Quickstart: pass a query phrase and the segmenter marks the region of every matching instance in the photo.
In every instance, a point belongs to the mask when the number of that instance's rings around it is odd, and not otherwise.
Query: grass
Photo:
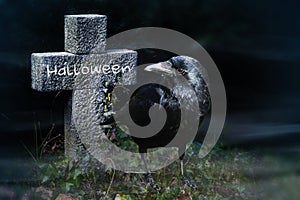
[[[257,161],[255,155],[237,150],[227,150],[217,147],[204,159],[199,159],[197,155],[201,146],[199,143],[193,143],[187,151],[185,159],[185,171],[187,176],[198,186],[198,190],[192,190],[188,188],[182,188],[179,161],[173,163],[167,167],[153,173],[153,178],[163,189],[163,193],[158,193],[148,186],[142,174],[129,174],[111,169],[106,169],[90,157],[86,156],[76,162],[71,159],[60,157],[53,160],[45,160],[39,164],[38,174],[40,186],[41,187],[52,192],[53,198],[60,193],[68,194],[79,199],[112,199],[116,196],[120,199],[260,199],[253,191],[251,187],[255,181],[252,177],[245,174],[251,166],[255,165]]]
[[[104,166],[87,154],[81,157],[76,161],[71,158],[65,157],[61,148],[55,148],[63,142],[61,137],[52,136],[52,128],[46,139],[42,140],[42,145],[38,146],[40,153],[34,156],[37,166],[36,172],[37,176],[37,184],[31,186],[30,192],[29,196],[34,199],[55,199],[60,194],[65,194],[73,197],[77,199],[116,199],[120,200],[141,199],[236,199],[298,199],[299,195],[298,189],[300,186],[300,178],[297,174],[293,173],[300,165],[299,161],[292,159],[287,160],[285,156],[281,159],[273,155],[269,156],[261,153],[256,153],[239,149],[230,149],[217,145],[209,155],[202,159],[198,159],[198,153],[202,145],[195,142],[187,149],[184,167],[186,176],[198,187],[197,191],[182,187],[179,160],[175,162],[163,169],[153,172],[153,177],[157,184],[163,188],[162,193],[158,193],[151,188],[145,181],[143,174],[124,173]],[[114,133],[108,133],[108,137],[115,138],[113,142],[124,149],[136,152],[137,148],[136,144],[130,140],[129,136],[123,133],[121,129],[117,128]],[[125,158],[125,162],[129,162]]]
[[[36,164],[36,182],[27,184],[23,183],[14,184],[0,187],[0,199],[5,194],[11,194],[15,193],[15,197],[25,197],[31,199],[55,199],[60,194],[64,194],[79,199],[116,199],[120,200],[141,199],[219,199],[270,199],[279,200],[284,199],[299,200],[300,176],[299,166],[300,166],[299,154],[278,155],[273,153],[269,154],[264,151],[259,152],[247,151],[240,149],[230,149],[217,145],[209,155],[201,160],[197,156],[202,144],[194,142],[187,150],[185,158],[185,173],[192,181],[199,188],[195,191],[188,188],[183,188],[180,172],[180,164],[178,160],[165,168],[154,172],[152,177],[163,189],[162,193],[158,193],[148,186],[143,175],[139,174],[126,173],[114,170],[106,167],[88,155],[83,155],[80,159],[76,161],[63,155],[63,136],[52,133],[53,127],[44,139],[40,137],[36,127],[36,137],[39,137],[35,144],[38,151],[31,152],[24,146]],[[137,146],[132,140],[118,128],[113,134],[109,132],[108,136],[114,139],[115,144],[125,149],[132,151],[137,151]],[[125,158],[125,162],[129,162]]]

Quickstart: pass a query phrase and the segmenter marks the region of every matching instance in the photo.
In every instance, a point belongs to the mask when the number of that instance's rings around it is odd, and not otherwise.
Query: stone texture
[[[32,66],[31,77],[32,75],[32,88],[36,90],[45,92],[50,91],[68,90],[72,90],[75,88],[80,89],[78,88],[84,89],[88,85],[87,81],[90,81],[91,77],[97,75],[96,71],[91,75],[91,70],[99,69],[99,67],[103,69],[103,65],[107,65],[111,66],[117,64],[122,67],[129,66],[131,70],[135,65],[137,55],[135,51],[127,50],[110,50],[100,54],[78,55],[65,52],[51,53],[33,53],[31,58]],[[85,67],[90,73],[82,74],[82,67]],[[80,77],[81,81],[79,81],[79,77],[74,72],[80,73]],[[74,83],[76,76],[77,78],[76,86]],[[99,87],[96,85],[90,85],[90,87]],[[122,61],[125,64],[121,64]],[[87,72],[85,69],[83,72]],[[124,80],[128,80],[125,77]],[[134,73],[134,69],[132,72]]]
[[[71,155],[75,155],[83,149],[80,146],[81,143],[80,138],[84,137],[85,141],[94,142],[95,140],[86,137],[92,135],[97,136],[105,134],[100,127],[100,123],[104,123],[112,117],[112,105],[108,98],[109,93],[111,92],[109,88],[117,83],[121,85],[128,85],[133,84],[136,80],[136,73],[135,69],[137,60],[137,52],[126,50],[113,50],[115,51],[110,51],[96,63],[99,65],[107,64],[111,66],[113,65],[117,65],[124,69],[127,65],[130,70],[124,72],[104,74],[102,73],[89,74],[85,75],[81,74],[76,77],[74,82],[75,86],[73,90],[73,96],[66,109],[65,116],[66,121],[65,125],[65,144],[66,154]],[[78,129],[79,127],[74,125],[74,119],[82,118],[83,116],[88,117],[90,123],[94,123],[94,127],[87,127],[86,124],[81,124],[80,127],[84,126],[89,133],[90,134],[81,134],[79,137],[78,131],[83,131]],[[83,66],[95,65],[93,63],[98,55],[95,54],[83,59]],[[92,106],[93,112],[86,115],[82,113],[87,111],[86,106]],[[73,111],[74,105],[79,109]],[[95,126],[100,131],[95,132]],[[69,119],[72,119],[69,125]],[[84,144],[91,146],[89,143]],[[91,119],[97,119],[96,121]]]
[[[89,97],[83,97],[81,91],[93,91],[92,98],[91,102],[96,111],[91,114],[97,117],[97,123],[105,121],[108,117],[107,112],[111,110],[111,104],[107,102],[108,88],[117,82],[121,84],[128,85],[134,83],[136,75],[135,69],[137,58],[137,52],[129,50],[111,50],[105,51],[106,39],[106,28],[107,18],[103,15],[65,15],[65,52],[43,53],[33,53],[31,57],[32,66],[31,70],[32,82],[32,88],[41,92],[67,90],[73,90],[73,96],[66,102],[65,111],[65,154],[76,159],[83,151],[83,146],[80,140],[72,115],[79,118],[81,115],[81,110],[73,111],[73,105],[85,105],[78,99],[90,101]],[[113,73],[113,71],[107,71],[110,73],[102,73],[109,68],[112,70],[118,64],[123,70],[118,71],[118,73]],[[102,67],[103,71],[99,72],[99,70],[92,72],[95,67]]]
[[[52,71],[56,70],[56,72],[65,67],[72,69],[76,68],[74,67],[80,68],[82,57],[77,55],[65,52],[59,52],[57,53],[33,53],[31,57],[31,61],[32,67],[31,71],[32,83],[32,88],[36,90],[44,92],[48,91],[71,90],[73,89],[74,77],[69,75],[64,75],[60,76],[56,74],[48,74],[47,70]]]
[[[65,51],[76,54],[80,54],[99,53],[103,52],[105,50],[106,40],[106,33],[107,17],[104,15],[65,15]]]
[[[107,93],[107,87],[112,84],[118,82],[121,84],[127,85],[132,84],[135,80],[135,68],[137,60],[137,54],[135,51],[127,50],[110,50],[100,54],[78,55],[65,52],[51,53],[36,53],[32,54],[32,88],[36,90],[44,92],[66,90],[85,90],[94,89],[96,93],[96,101],[92,101],[98,104],[97,106],[98,110],[94,113],[99,116],[99,121],[104,122],[109,116],[104,117],[105,113],[109,111],[109,108],[105,104]],[[72,96],[66,104],[64,113],[65,125],[65,154],[76,158],[77,156],[83,149],[77,130],[72,121],[72,98]],[[78,75],[72,74],[58,75],[59,71],[64,68],[64,72],[69,71],[70,73],[76,68],[78,73],[82,67],[86,67],[89,69],[96,67],[104,66],[105,65],[111,67],[115,65],[120,67],[119,73],[112,73],[112,71],[106,74],[100,73],[91,74],[91,73],[84,74],[80,73]],[[121,69],[130,69],[124,73]],[[57,73],[50,74],[49,71],[56,71]],[[75,104],[82,103],[75,100]]]

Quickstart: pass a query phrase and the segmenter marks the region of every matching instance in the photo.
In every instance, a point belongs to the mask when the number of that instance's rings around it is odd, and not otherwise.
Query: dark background
[[[183,1],[165,0],[137,1],[111,0],[71,0],[67,1],[59,0],[0,0],[0,102],[0,171],[7,171],[6,176],[1,175],[1,179],[6,179],[12,175],[18,174],[18,169],[13,168],[20,164],[19,160],[30,157],[25,147],[31,151],[35,149],[35,134],[46,135],[55,123],[54,134],[63,133],[63,114],[64,94],[35,92],[31,89],[30,56],[32,52],[46,52],[63,51],[64,41],[64,14],[104,14],[108,16],[108,37],[125,30],[133,28],[151,26],[170,28],[181,32],[198,41],[209,53],[219,68],[225,84],[228,100],[228,113],[221,142],[228,145],[238,146],[244,148],[258,148],[273,152],[280,152],[283,156],[290,155],[299,156],[300,148],[300,92],[299,76],[300,48],[300,2],[287,0],[247,1],[229,0],[225,1],[213,0],[187,0]],[[139,56],[139,61],[155,59],[157,55],[151,54]]]

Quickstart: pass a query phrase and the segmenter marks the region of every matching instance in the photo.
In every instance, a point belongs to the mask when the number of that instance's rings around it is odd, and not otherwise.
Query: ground
[[[293,156],[279,156],[259,150],[248,150],[236,148],[229,148],[222,145],[218,144],[209,155],[201,159],[197,156],[201,147],[200,143],[195,142],[187,149],[184,167],[186,174],[198,188],[197,191],[182,187],[179,160],[173,163],[167,167],[153,173],[153,178],[163,189],[162,193],[157,193],[145,182],[145,178],[143,174],[135,174],[116,171],[114,169],[101,166],[98,162],[91,157],[87,155],[82,156],[79,160],[75,161],[71,158],[65,157],[61,148],[62,136],[58,136],[48,142],[47,145],[41,145],[39,157],[32,157],[35,161],[35,181],[28,183],[18,183],[8,187],[0,187],[0,196],[9,199],[13,199],[17,197],[24,200],[29,199],[55,199],[59,200],[84,199],[114,199],[118,200],[141,199],[238,199],[285,199],[296,200],[299,196],[300,181],[299,170],[300,162],[299,155]],[[126,136],[121,133],[117,133],[113,138],[115,143],[126,149],[136,150],[136,145]]]
[[[184,167],[187,174],[198,188],[196,191],[189,188],[182,188],[179,161],[173,163],[169,166],[153,173],[153,178],[163,189],[162,193],[158,193],[145,183],[145,177],[141,174],[128,174],[110,169],[106,169],[104,177],[98,174],[96,164],[84,165],[84,162],[91,162],[89,155],[76,163],[72,163],[72,161],[62,157],[51,164],[47,161],[41,162],[39,169],[40,184],[38,188],[42,188],[47,191],[51,191],[52,198],[56,196],[60,193],[67,194],[79,199],[96,199],[101,198],[114,199],[260,199],[261,195],[255,186],[255,177],[251,173],[251,167],[259,165],[259,155],[236,149],[229,149],[225,150],[218,145],[208,156],[203,159],[199,159],[198,154],[201,145],[195,142],[191,145],[186,154]],[[128,146],[133,145],[128,141],[124,143]],[[83,165],[85,169],[83,172],[82,167]]]

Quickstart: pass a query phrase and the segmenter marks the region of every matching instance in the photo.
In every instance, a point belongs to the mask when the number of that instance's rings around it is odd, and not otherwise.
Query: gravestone
[[[109,110],[103,108],[103,104],[106,100],[108,93],[106,88],[111,87],[111,84],[115,83],[117,79],[124,79],[123,84],[130,84],[134,82],[135,74],[134,69],[136,65],[137,57],[137,52],[125,49],[117,50],[105,50],[106,42],[106,31],[107,17],[103,15],[65,15],[65,52],[43,53],[33,53],[31,57],[32,67],[31,71],[32,83],[32,88],[41,92],[45,92],[67,90],[78,90],[91,89],[85,87],[98,88],[99,93],[98,97],[99,103],[99,108],[102,113],[100,121],[105,121],[107,115],[103,112],[109,112]],[[65,113],[65,155],[76,158],[80,149],[80,143],[78,134],[72,120],[72,97],[68,97],[70,101],[66,102]],[[119,66],[118,70],[113,66]]]

